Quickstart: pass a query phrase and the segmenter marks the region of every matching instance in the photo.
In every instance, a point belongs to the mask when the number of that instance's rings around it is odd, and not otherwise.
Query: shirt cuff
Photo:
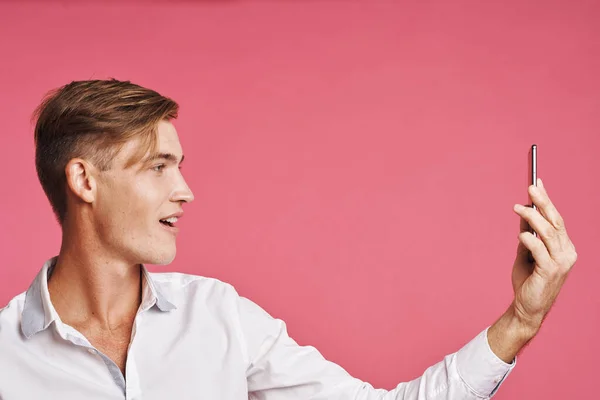
[[[458,372],[462,380],[478,395],[485,398],[491,398],[495,393],[508,375],[516,365],[516,356],[510,365],[501,359],[492,351],[487,338],[488,327],[457,352],[457,366]]]

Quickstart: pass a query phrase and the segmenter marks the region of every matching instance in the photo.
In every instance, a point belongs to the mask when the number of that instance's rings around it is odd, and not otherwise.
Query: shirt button
[[[89,348],[88,351],[90,354],[95,355],[97,354],[97,351],[95,349]]]

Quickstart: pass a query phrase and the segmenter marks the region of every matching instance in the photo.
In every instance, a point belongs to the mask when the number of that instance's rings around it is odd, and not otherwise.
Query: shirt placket
[[[85,348],[91,355],[100,357],[108,370],[114,382],[121,390],[126,400],[137,400],[141,398],[141,391],[139,383],[139,377],[134,358],[131,356],[134,339],[137,329],[138,321],[142,315],[138,314],[135,319],[133,324],[131,337],[127,352],[126,371],[126,376],[123,375],[120,369],[113,360],[100,351],[91,344],[84,335],[72,327],[64,324],[59,329],[59,333],[66,339],[75,345]]]
[[[127,400],[140,400],[142,395],[141,390],[137,366],[134,356],[132,358],[134,341],[138,327],[142,317],[142,313],[138,312],[134,321],[131,338],[127,352],[127,360],[125,368],[126,378],[127,376],[125,395]]]

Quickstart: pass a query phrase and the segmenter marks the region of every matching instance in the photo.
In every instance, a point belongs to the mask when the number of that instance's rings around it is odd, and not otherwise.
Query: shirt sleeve
[[[288,336],[285,322],[272,317],[262,308],[245,297],[238,296],[238,309],[241,334],[247,365],[246,372],[249,400],[376,400],[408,400],[491,399],[516,364],[516,357],[511,364],[507,364],[492,352],[487,339],[488,327],[457,352],[447,355],[438,363],[426,369],[423,375],[411,381],[399,383],[393,390],[377,389],[368,383],[353,377],[340,366],[327,360],[312,346],[301,346]]]

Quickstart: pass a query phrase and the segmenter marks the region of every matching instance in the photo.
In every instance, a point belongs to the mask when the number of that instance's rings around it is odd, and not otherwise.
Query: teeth
[[[163,220],[167,222],[168,222],[172,224],[177,222],[178,218],[176,217],[171,217]]]

